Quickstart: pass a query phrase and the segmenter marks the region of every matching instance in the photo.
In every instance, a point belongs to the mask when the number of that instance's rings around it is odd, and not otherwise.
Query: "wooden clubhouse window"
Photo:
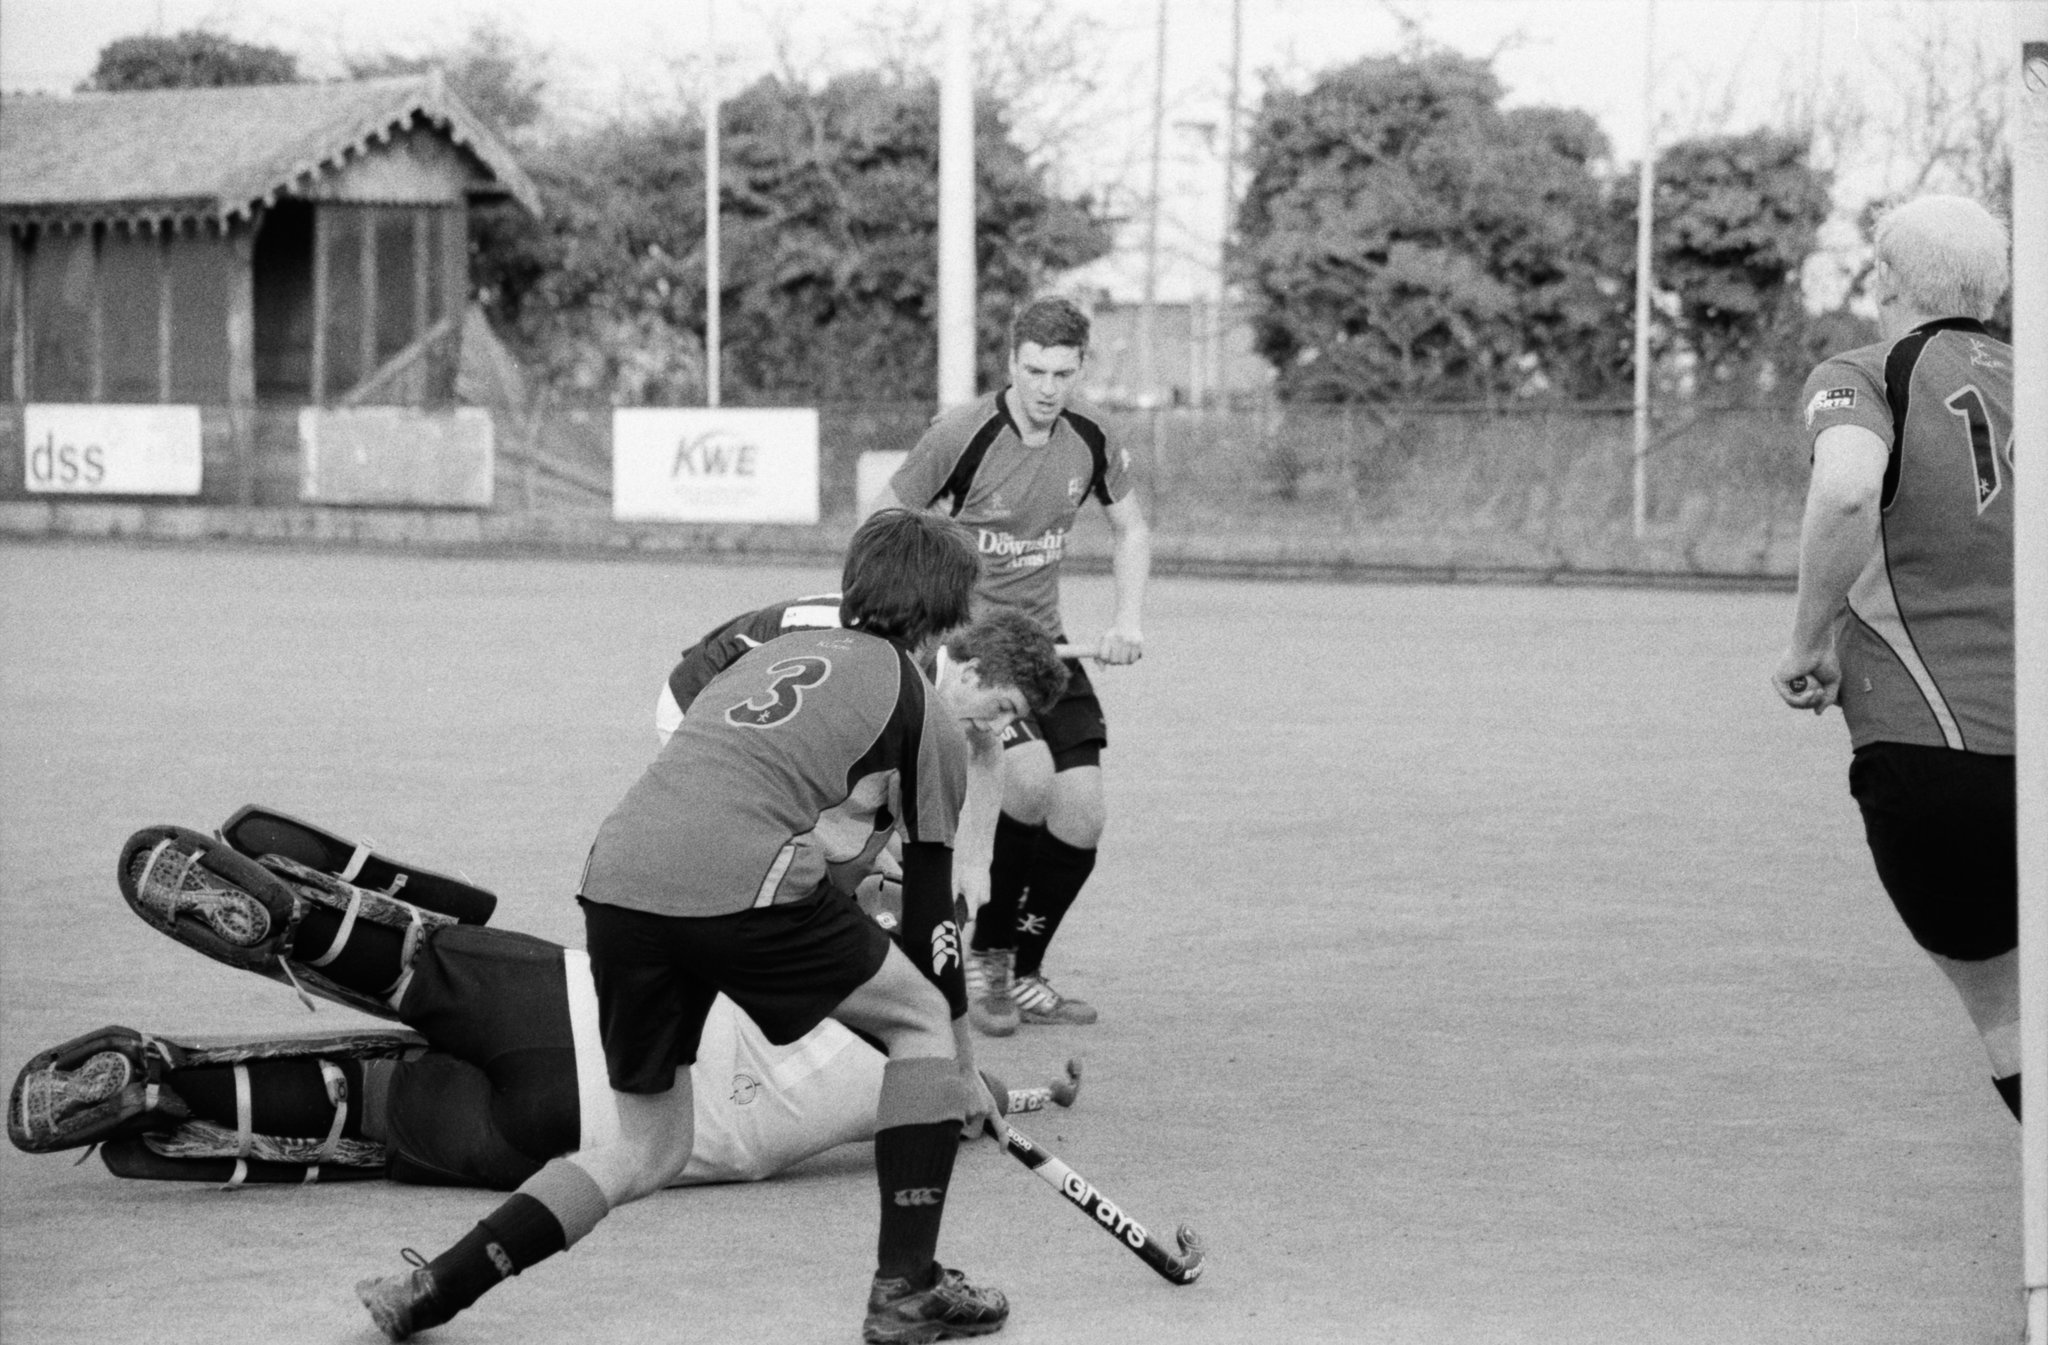
[[[397,394],[389,380],[376,377],[395,362],[418,354],[415,348],[450,313],[450,288],[466,270],[465,220],[460,209],[430,206],[387,206],[323,203],[317,207],[314,226],[313,293],[314,316],[312,401],[326,404],[345,399],[372,379],[377,380],[364,392]],[[429,383],[452,381],[452,372]]]

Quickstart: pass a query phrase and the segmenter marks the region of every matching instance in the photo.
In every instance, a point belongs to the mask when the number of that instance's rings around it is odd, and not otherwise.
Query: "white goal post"
[[[2048,3],[2032,0],[2014,10],[2019,59],[2012,115],[2015,397],[2015,597],[2021,1006],[2023,1263],[2027,1345],[2048,1345],[2048,469],[2048,287]]]

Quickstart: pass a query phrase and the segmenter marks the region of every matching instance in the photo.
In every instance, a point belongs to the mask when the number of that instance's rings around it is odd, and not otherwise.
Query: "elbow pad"
[[[910,959],[945,995],[951,1016],[957,1019],[967,1010],[960,930],[955,918],[951,873],[952,857],[949,847],[931,842],[915,842],[903,846],[902,865],[903,872],[901,946]]]

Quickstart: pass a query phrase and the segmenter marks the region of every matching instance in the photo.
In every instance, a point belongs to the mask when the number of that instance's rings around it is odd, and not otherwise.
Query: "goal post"
[[[2048,286],[2048,2],[2036,0],[2014,8],[2020,60],[2012,111],[2015,399],[2015,624],[2021,1000],[2023,1273],[2026,1345],[2048,1345],[2048,469]]]

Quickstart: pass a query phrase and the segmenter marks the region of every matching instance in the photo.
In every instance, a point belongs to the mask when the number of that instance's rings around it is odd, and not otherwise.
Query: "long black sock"
[[[878,1275],[908,1278],[921,1287],[929,1282],[950,1178],[960,1143],[960,1122],[953,1120],[890,1127],[876,1132],[875,1161],[881,1201],[880,1234],[878,1244]]]
[[[1097,850],[1073,847],[1047,831],[1040,841],[1025,898],[1018,917],[1016,973],[1020,977],[1039,973],[1050,942],[1095,866]]]
[[[331,1131],[335,1109],[318,1059],[308,1057],[245,1062],[250,1088],[251,1131],[256,1134],[297,1138],[325,1138]],[[235,1067],[231,1064],[174,1069],[167,1080],[172,1091],[189,1106],[196,1117],[231,1129],[239,1128]],[[345,1060],[334,1062],[342,1072],[350,1104],[342,1135],[353,1138],[362,1134],[363,1061]]]
[[[2011,1075],[1994,1079],[1994,1084],[2001,1097],[2012,1112],[2016,1120],[2021,1118],[2021,1074],[2017,1072]]]
[[[498,1283],[566,1248],[568,1242],[561,1224],[543,1203],[523,1193],[514,1193],[462,1239],[428,1264],[435,1281],[437,1298],[451,1316],[474,1303]]]
[[[1001,813],[996,826],[991,869],[990,898],[977,916],[971,945],[977,952],[1016,947],[1016,930],[1019,912],[1041,842],[1046,834],[1043,825],[1022,823],[1007,813]]]

